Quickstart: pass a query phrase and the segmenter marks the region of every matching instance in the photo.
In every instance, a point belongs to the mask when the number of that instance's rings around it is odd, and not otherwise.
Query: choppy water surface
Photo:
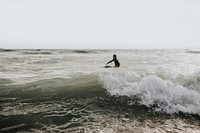
[[[42,50],[14,50],[0,49],[0,132],[87,132],[113,133],[146,132],[200,132],[200,55],[198,50]],[[105,63],[112,59],[112,54],[117,54],[119,60],[121,64],[121,68],[104,68]]]

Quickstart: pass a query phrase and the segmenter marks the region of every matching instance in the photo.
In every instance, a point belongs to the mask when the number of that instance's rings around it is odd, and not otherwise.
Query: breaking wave
[[[197,89],[195,90],[169,80],[165,80],[153,75],[141,78],[138,77],[133,74],[127,73],[122,74],[101,73],[102,74],[80,76],[80,77],[69,79],[56,78],[52,79],[47,79],[24,84],[12,85],[3,84],[0,88],[1,90],[1,96],[8,97],[34,98],[39,97],[56,97],[60,98],[62,97],[75,98],[105,97],[111,96],[118,97],[124,97],[124,96],[129,98],[129,104],[135,104],[144,105],[149,108],[153,107],[154,111],[159,112],[163,112],[171,114],[180,112],[184,113],[200,115],[200,93]],[[137,103],[134,103],[136,99]],[[1,80],[4,81],[4,79]]]
[[[105,87],[110,94],[111,95],[126,96],[134,98],[137,97],[139,100],[140,98],[139,103],[148,107],[154,107],[155,112],[156,111],[170,113],[179,113],[179,112],[191,114],[196,114],[200,115],[200,93],[199,91],[190,89],[177,83],[175,83],[171,81],[162,79],[156,76],[151,76],[145,77],[141,79],[137,79],[137,77],[133,75],[128,74],[124,75],[116,74],[109,74],[105,75],[103,74],[100,76],[104,89]]]

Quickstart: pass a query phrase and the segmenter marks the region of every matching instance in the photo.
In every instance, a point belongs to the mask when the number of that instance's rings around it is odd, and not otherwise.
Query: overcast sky
[[[64,48],[68,49],[73,48],[92,48],[94,49],[99,48],[106,49],[108,48],[117,49],[154,48],[178,48],[182,49],[189,48],[200,48],[200,0],[0,0],[0,48]]]

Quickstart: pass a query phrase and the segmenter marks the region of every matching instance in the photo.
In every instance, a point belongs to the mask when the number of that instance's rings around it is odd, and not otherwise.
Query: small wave
[[[194,90],[189,89],[178,84],[173,83],[172,81],[164,80],[158,77],[154,76],[149,76],[139,80],[135,80],[135,77],[130,75],[124,76],[117,75],[113,75],[109,74],[111,75],[101,75],[101,81],[103,85],[111,95],[127,96],[131,98],[132,97],[138,97],[140,100],[139,104],[149,107],[155,107],[155,111],[170,113],[178,113],[180,112],[192,114],[196,114],[200,115],[200,93]]]
[[[200,50],[188,50],[187,53],[196,54],[200,54]]]
[[[50,58],[52,59],[43,59],[31,62],[34,64],[50,64],[59,63],[60,59],[54,58]]]
[[[81,76],[76,78],[68,79],[59,78],[47,79],[42,80],[24,84],[12,85],[5,86],[1,88],[1,85],[0,88],[0,95],[7,97],[12,97],[29,98],[50,96],[57,97],[67,97],[71,98],[82,97],[95,97],[99,95],[103,95],[104,92],[105,94],[105,90],[103,90],[101,86],[98,82],[98,78],[96,76],[88,75],[84,75],[86,76]]]
[[[14,52],[16,50],[10,49],[0,49],[0,52]]]
[[[82,50],[75,50],[73,51],[74,53],[87,54],[92,53],[92,51]]]
[[[40,51],[35,51],[27,52],[23,52],[23,54],[32,55],[39,55],[37,54],[46,55],[54,54],[52,52],[42,51],[38,50]]]
[[[3,84],[8,84],[12,83],[12,81],[8,79],[2,78],[0,78],[0,85]]]

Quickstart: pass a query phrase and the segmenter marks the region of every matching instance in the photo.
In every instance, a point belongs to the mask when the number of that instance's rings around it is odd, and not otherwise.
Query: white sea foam
[[[146,106],[149,107],[156,104],[157,106],[155,110],[158,111],[163,111],[169,113],[176,113],[180,112],[200,115],[200,94],[198,91],[190,89],[179,84],[171,81],[162,79],[156,76],[150,76],[138,78],[136,75],[128,73],[128,74],[116,74],[106,73],[108,74],[103,73],[105,74],[100,74],[100,78],[101,82],[103,85],[111,95],[116,95],[132,97],[135,96],[139,98],[141,100],[140,103],[141,104]]]

